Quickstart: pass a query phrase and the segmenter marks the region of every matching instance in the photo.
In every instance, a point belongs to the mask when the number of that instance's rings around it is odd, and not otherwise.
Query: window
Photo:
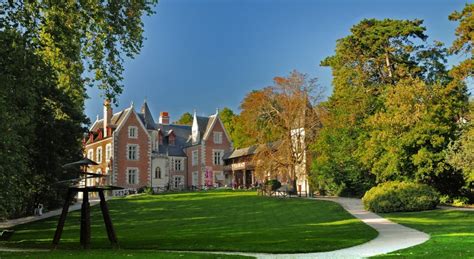
[[[196,171],[192,173],[192,184],[193,186],[197,186],[198,184],[198,172]]]
[[[92,160],[93,158],[93,151],[94,150],[90,149],[89,148],[87,158]]]
[[[111,144],[107,144],[106,147],[106,153],[105,157],[106,161],[110,161],[112,153],[111,152]]]
[[[221,150],[213,150],[213,159],[214,165],[222,165],[223,163],[223,151]]]
[[[181,171],[183,170],[182,163],[183,165],[182,160],[183,159],[177,158],[172,158],[171,162],[172,166],[172,167],[174,170],[175,171]]]
[[[214,143],[217,144],[222,144],[222,132],[214,132],[213,135]]]
[[[96,161],[97,163],[101,163],[102,161],[102,147],[98,147],[96,151]]]
[[[128,168],[127,171],[127,183],[130,184],[138,184],[138,169],[136,168]]]
[[[198,150],[194,150],[193,152],[192,150],[192,164],[193,166],[198,165]]]
[[[183,185],[184,183],[182,176],[175,176],[174,179],[174,184],[173,182],[174,188],[177,188]]]
[[[155,178],[161,179],[162,177],[161,173],[161,169],[160,167],[156,167],[155,171],[155,175],[154,179]]]
[[[135,126],[129,126],[128,129],[128,134],[129,138],[137,138],[138,132],[138,128]]]
[[[168,141],[169,145],[174,146],[175,144],[175,137],[172,133],[168,138]]]
[[[127,156],[128,160],[138,160],[138,145],[133,144],[129,144],[128,146],[127,144],[127,149],[128,153]]]

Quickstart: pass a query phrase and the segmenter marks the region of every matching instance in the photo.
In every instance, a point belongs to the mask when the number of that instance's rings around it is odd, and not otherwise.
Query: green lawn
[[[282,199],[257,196],[255,192],[239,191],[218,191],[157,195],[142,195],[110,200],[109,206],[121,249],[153,250],[235,251],[280,253],[289,252],[304,252],[329,251],[364,243],[377,236],[377,232],[353,217],[338,205],[332,202],[300,199]],[[11,247],[49,248],[58,219],[54,217],[43,221],[18,226],[11,240],[0,244]],[[79,213],[75,212],[68,215],[59,249],[79,249]],[[102,249],[110,247],[98,206],[92,208],[92,232],[91,249]]]
[[[415,256],[420,257],[443,258],[474,258],[474,212],[443,210],[436,210],[432,211],[403,213],[396,213],[384,214],[383,216],[393,221],[421,231],[427,233],[431,236],[430,240],[420,245],[410,248],[398,251],[384,256],[411,257]]]
[[[131,258],[149,258],[172,259],[178,258],[197,259],[218,259],[223,258],[227,259],[253,258],[251,257],[229,255],[222,255],[190,253],[168,252],[162,252],[150,250],[124,250],[89,250],[85,251],[81,250],[60,250],[44,252],[0,252],[0,258],[43,258],[54,259],[67,258],[71,259],[76,258]]]

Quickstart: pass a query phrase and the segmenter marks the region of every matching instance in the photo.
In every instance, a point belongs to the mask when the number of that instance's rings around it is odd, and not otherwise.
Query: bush
[[[453,206],[457,206],[460,207],[465,206],[469,204],[469,199],[466,197],[457,197],[453,198],[452,204]]]
[[[439,204],[439,193],[429,186],[424,184],[405,182],[391,181],[393,182],[386,182],[372,188],[367,192],[362,199],[365,208],[371,211],[378,213],[409,211],[417,211],[433,209]]]
[[[274,191],[281,187],[281,183],[278,180],[274,179],[272,180],[270,180],[265,183],[265,187],[266,185],[268,189],[268,186],[271,186],[271,190]]]

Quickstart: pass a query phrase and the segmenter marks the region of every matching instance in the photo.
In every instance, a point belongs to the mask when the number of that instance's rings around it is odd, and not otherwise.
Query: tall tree
[[[469,77],[472,78],[474,69],[474,50],[473,46],[474,42],[474,4],[466,4],[465,8],[460,12],[455,11],[449,16],[449,20],[453,21],[457,21],[460,23],[456,29],[455,33],[457,37],[449,50],[453,54],[461,54],[465,55],[466,59],[452,69],[451,74],[454,77],[463,80]]]
[[[152,14],[156,0],[125,1],[101,1],[97,0],[87,1],[4,1],[0,3],[0,7],[3,11],[0,15],[0,25],[12,27],[24,32],[24,36],[36,44],[35,52],[49,65],[53,68],[56,74],[58,87],[74,99],[78,107],[82,108],[86,95],[84,87],[85,83],[94,84],[103,91],[105,97],[115,102],[117,94],[121,93],[123,86],[121,85],[124,55],[131,58],[138,54],[143,45],[143,23],[141,18],[143,14]]]
[[[450,49],[451,53],[464,56],[465,60],[461,61],[458,65],[454,66],[450,72],[454,79],[453,84],[457,81],[464,81],[473,80],[474,60],[474,11],[474,4],[466,4],[465,8],[460,12],[454,12],[448,17],[451,21],[460,21],[455,33],[457,37]],[[447,156],[448,162],[456,168],[462,171],[466,181],[471,188],[474,183],[474,153],[472,152],[474,147],[474,103],[472,99],[467,110],[458,120],[460,127],[459,138],[451,143]]]
[[[2,118],[2,127],[8,134],[2,135],[5,146],[4,155],[10,158],[0,160],[2,187],[0,195],[0,210],[8,212],[6,216],[22,215],[30,211],[36,201],[53,206],[57,197],[58,186],[52,184],[63,176],[60,165],[77,159],[82,155],[81,137],[84,130],[82,126],[88,122],[84,115],[84,101],[86,97],[86,84],[93,85],[102,90],[104,97],[116,101],[116,97],[122,90],[121,83],[124,57],[133,58],[140,50],[143,44],[143,29],[142,14],[152,14],[152,8],[157,1],[153,0],[133,1],[28,1],[0,1],[0,29],[2,44],[1,54],[2,69],[0,110]],[[17,158],[18,165],[9,164]],[[8,155],[12,153],[18,154],[15,156]],[[21,136],[21,143],[17,142]]]
[[[9,29],[0,32],[0,85],[0,132],[0,192],[0,218],[20,216],[32,212],[32,207],[38,203],[42,203],[48,207],[57,205],[60,198],[57,186],[53,184],[63,177],[69,177],[62,172],[61,165],[67,162],[81,157],[81,146],[80,139],[83,129],[75,122],[84,120],[83,114],[74,109],[74,100],[56,87],[56,80],[54,71],[35,54],[28,41],[19,32]]]
[[[298,72],[294,71],[287,77],[276,77],[272,86],[250,93],[242,103],[241,119],[245,119],[249,135],[259,146],[254,157],[254,162],[256,166],[256,173],[262,176],[272,175],[287,179],[294,184],[300,173],[306,172],[308,162],[310,157],[307,153],[307,144],[312,142],[319,126],[319,118],[314,105],[319,99],[319,92],[315,85],[316,80]]]
[[[364,162],[362,156],[366,155],[366,142],[370,140],[371,125],[367,124],[367,119],[385,108],[387,97],[387,92],[401,81],[411,78],[418,78],[427,83],[433,83],[437,82],[444,85],[450,81],[444,65],[446,52],[441,43],[436,42],[431,45],[425,45],[427,37],[421,20],[417,20],[365,19],[353,27],[349,36],[338,40],[335,55],[324,59],[321,64],[332,68],[333,76],[333,94],[324,106],[328,114],[323,122],[324,128],[314,146],[316,156],[313,170],[314,182],[319,188],[326,189],[337,194],[343,194],[362,195],[373,182],[371,165]]]

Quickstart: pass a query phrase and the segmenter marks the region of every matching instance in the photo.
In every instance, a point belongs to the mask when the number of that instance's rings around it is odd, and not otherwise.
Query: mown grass
[[[178,258],[197,259],[223,259],[252,258],[254,257],[249,257],[234,255],[225,255],[201,253],[164,252],[149,250],[55,250],[57,251],[37,252],[0,252],[0,258],[38,258],[55,259],[66,258],[70,259],[89,258],[142,258],[149,258],[172,259]]]
[[[380,257],[394,256],[399,257],[453,258],[474,258],[474,212],[464,211],[442,210],[436,210],[432,211],[382,214],[383,216],[393,221],[421,231],[430,235],[430,239],[424,243],[414,247],[394,252]]]
[[[138,195],[109,201],[109,206],[121,249],[153,250],[263,252],[276,253],[329,251],[352,246],[366,242],[377,236],[377,232],[353,217],[340,206],[332,202],[301,199],[282,199],[257,196],[255,192],[227,192],[202,192],[159,195]],[[10,241],[0,244],[10,247],[41,248],[50,248],[58,217],[18,226],[14,235]],[[68,216],[59,249],[79,249],[79,212],[74,212]],[[92,208],[92,232],[91,249],[110,248],[99,207]]]

